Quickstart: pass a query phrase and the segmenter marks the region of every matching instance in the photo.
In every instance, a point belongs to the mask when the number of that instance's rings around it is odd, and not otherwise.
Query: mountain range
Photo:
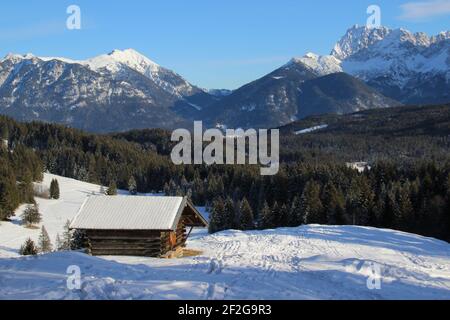
[[[204,120],[209,126],[230,127],[274,127],[284,125],[308,116],[329,113],[344,114],[370,109],[384,108],[406,104],[432,104],[450,102],[450,31],[443,32],[436,36],[430,37],[423,33],[412,33],[404,29],[372,28],[354,26],[348,30],[329,55],[321,56],[311,53],[299,58],[295,58],[271,73],[236,90],[208,90],[195,86],[176,73],[159,65],[133,49],[119,50],[87,60],[79,61],[63,58],[10,54],[0,61],[0,112],[23,121],[39,120],[59,123],[93,132],[110,132],[155,127],[168,129],[191,126],[193,120]]]

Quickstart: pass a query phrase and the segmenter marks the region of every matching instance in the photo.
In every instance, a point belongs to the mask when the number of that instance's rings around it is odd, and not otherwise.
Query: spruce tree
[[[234,229],[236,226],[236,209],[235,204],[232,199],[229,196],[225,201],[224,206],[223,223],[223,230],[227,230]]]
[[[373,206],[374,208],[374,200],[375,196],[371,186],[366,178],[363,178],[359,184],[360,190],[358,199],[359,211],[359,220],[356,224],[365,226],[372,225],[376,222],[376,218],[374,215]]]
[[[239,229],[242,230],[250,230],[254,229],[255,225],[254,224],[254,218],[252,209],[249,203],[245,197],[241,202],[240,204],[239,213],[240,211],[239,220]]]
[[[86,233],[80,230],[75,230],[73,233],[72,237],[71,235],[70,248],[72,250],[78,250],[86,248],[88,239],[87,238]]]
[[[116,181],[111,181],[108,188],[106,192],[106,195],[110,196],[114,196],[117,195],[117,186],[115,182]]]
[[[133,195],[137,195],[137,183],[134,177],[135,176],[131,176],[131,177],[128,182],[128,189],[130,194]]]
[[[321,221],[320,223],[327,224],[335,225],[340,224],[345,224],[345,219],[343,215],[345,212],[344,198],[342,194],[336,188],[332,182],[328,182],[324,189],[324,197],[323,204],[326,216],[326,220]]]
[[[70,222],[68,219],[64,227],[63,235],[61,240],[61,244],[59,250],[64,251],[72,250],[71,249],[72,233],[70,229]]]
[[[29,238],[28,238],[24,244],[21,247],[18,254],[26,256],[29,255],[37,255],[38,253],[38,249],[33,241]]]
[[[267,202],[265,200],[261,210],[259,214],[259,218],[258,227],[261,229],[267,229],[270,224],[271,214],[271,210]]]
[[[59,233],[56,235],[55,246],[56,250],[59,251],[64,250],[63,248],[64,246],[63,241],[62,241],[60,236]]]
[[[50,187],[50,198],[53,199],[59,199],[60,197],[60,193],[59,184],[57,179],[53,179],[51,182]]]
[[[276,227],[289,227],[290,225],[290,210],[286,204],[283,204],[280,208],[278,217],[276,225]]]
[[[52,251],[53,249],[53,247],[50,238],[46,229],[44,226],[42,226],[41,231],[38,242],[39,250],[40,252],[44,253],[48,253]]]
[[[24,211],[21,217],[23,222],[26,226],[30,227],[41,222],[42,218],[37,205],[28,205],[26,209]]]
[[[400,228],[405,231],[412,231],[414,219],[414,209],[410,197],[409,190],[408,186],[402,186],[397,192],[397,197],[398,209],[396,213],[396,225]]]
[[[222,199],[223,198],[218,198],[213,201],[213,202],[210,214],[209,233],[211,234],[225,230],[224,227],[223,218],[225,209],[224,207],[224,203]]]
[[[277,202],[275,202],[271,209],[267,206],[267,207],[268,208],[263,208],[263,215],[262,219],[261,224],[262,229],[272,229],[277,227],[278,225],[278,221],[280,214],[280,208]],[[266,207],[267,204],[265,204],[265,207]]]
[[[297,227],[302,225],[304,221],[304,213],[302,209],[303,208],[301,198],[296,196],[293,200],[290,208],[289,215],[289,226],[293,227]]]
[[[323,205],[320,196],[320,186],[316,181],[308,182],[302,195],[301,201],[302,205],[302,211],[304,215],[305,219],[305,224],[320,224],[326,222],[326,216],[324,219],[324,214]]]

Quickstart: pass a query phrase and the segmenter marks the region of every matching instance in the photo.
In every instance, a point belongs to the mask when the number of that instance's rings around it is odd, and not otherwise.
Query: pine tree
[[[385,195],[384,211],[382,216],[381,219],[381,226],[384,228],[393,228],[395,222],[396,212],[398,212],[398,205],[396,202],[395,195],[392,190],[388,190]]]
[[[409,189],[408,185],[406,185],[397,190],[397,203],[398,203],[396,215],[396,225],[400,228],[405,231],[412,231],[414,219],[414,209],[410,198]]]
[[[55,246],[57,251],[65,250],[63,249],[64,245],[63,242],[60,237],[59,232],[56,236]]]
[[[290,225],[290,210],[285,203],[280,208],[278,216],[277,220],[276,227],[289,227]]]
[[[38,253],[38,249],[33,241],[29,238],[28,238],[24,244],[21,247],[18,254],[26,256],[29,255],[37,255]]]
[[[68,220],[65,225],[64,228],[62,239],[60,239],[61,242],[59,250],[64,251],[72,250],[71,249],[72,233],[70,229],[70,221]]]
[[[111,181],[108,188],[106,192],[106,195],[110,196],[114,196],[117,195],[117,186],[115,182],[116,181]]]
[[[224,203],[222,199],[223,198],[218,198],[213,201],[212,208],[210,214],[209,233],[211,234],[225,230],[223,226],[224,225],[223,220],[224,210],[225,212]]]
[[[128,183],[128,189],[130,194],[133,195],[137,195],[137,183],[133,175],[129,180]]]
[[[87,244],[87,238],[86,233],[80,230],[75,230],[73,233],[72,237],[71,235],[70,248],[72,250],[78,250],[86,248]]]
[[[0,221],[7,219],[14,215],[15,210],[19,205],[21,201],[18,188],[17,187],[16,178],[13,169],[9,166],[8,162],[8,158],[4,159],[0,155],[0,163],[1,161],[0,170]]]
[[[258,227],[261,229],[266,229],[267,227],[270,223],[271,214],[271,210],[267,202],[265,200],[264,203],[260,212],[259,211],[259,216]]]
[[[371,186],[366,178],[363,178],[359,184],[360,190],[358,199],[359,213],[359,221],[357,221],[358,225],[366,226],[375,224],[377,219],[374,215],[373,209],[375,204],[374,205],[374,200],[375,196]]]
[[[265,210],[263,208],[264,213],[262,219],[261,227],[264,229],[270,229],[278,227],[278,221],[280,214],[280,208],[277,202],[275,202],[271,209]]]
[[[323,204],[326,216],[326,221],[322,221],[321,223],[325,223],[333,225],[341,224],[345,224],[345,219],[343,215],[345,212],[344,198],[342,194],[336,188],[332,182],[328,182],[324,189],[324,197]]]
[[[297,227],[303,224],[304,220],[304,213],[302,210],[302,204],[301,197],[300,197],[295,196],[293,200],[290,208],[289,215],[289,226],[293,227]]]
[[[23,224],[24,222],[28,227],[32,226],[41,222],[42,218],[37,205],[28,205],[21,217],[22,217]]]
[[[324,213],[323,206],[322,202],[320,198],[320,185],[313,181],[308,182],[302,195],[301,201],[302,205],[302,211],[304,215],[305,219],[305,224],[320,224],[326,222],[326,217],[324,217]]]
[[[53,199],[59,199],[60,197],[60,193],[59,184],[57,179],[53,179],[51,182],[50,187],[50,198]]]
[[[242,230],[250,230],[254,229],[255,225],[254,224],[254,218],[252,209],[249,203],[245,197],[241,202],[240,204],[239,213],[240,211],[239,220],[239,229]]]
[[[223,223],[223,230],[227,230],[234,229],[236,225],[236,208],[235,204],[232,199],[229,196],[225,201],[224,206]]]
[[[39,237],[38,244],[40,252],[44,253],[48,253],[52,251],[53,249],[53,247],[50,238],[46,229],[44,226],[42,226],[41,231],[41,233]]]

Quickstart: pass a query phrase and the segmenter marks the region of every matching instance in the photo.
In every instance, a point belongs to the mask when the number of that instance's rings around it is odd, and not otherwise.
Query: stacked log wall
[[[90,253],[95,256],[99,255],[138,256],[159,257],[167,253],[167,245],[165,241],[165,236],[163,232],[155,231],[118,231],[96,230],[86,231],[89,242]]]

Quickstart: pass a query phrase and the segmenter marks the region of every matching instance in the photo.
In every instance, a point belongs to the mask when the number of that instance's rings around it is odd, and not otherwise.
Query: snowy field
[[[34,257],[18,257],[18,249],[28,236],[37,239],[40,230],[30,230],[20,226],[20,220],[2,222],[0,226],[0,299],[450,299],[450,245],[442,241],[394,231],[355,227],[309,226],[294,228],[248,232],[230,231],[208,236],[204,230],[195,230],[187,247],[204,251],[201,256],[173,260],[133,257],[92,257],[76,252],[62,252]],[[60,182],[61,200],[38,200],[44,223],[53,241],[57,233],[61,233],[66,220],[73,218],[85,197],[100,191],[98,186],[56,176]],[[67,267],[77,265],[81,271],[82,287],[78,290],[69,290],[67,286]],[[379,271],[381,289],[370,290],[367,285],[368,279],[373,279],[374,270]],[[44,183],[49,184],[54,175],[46,175]]]

